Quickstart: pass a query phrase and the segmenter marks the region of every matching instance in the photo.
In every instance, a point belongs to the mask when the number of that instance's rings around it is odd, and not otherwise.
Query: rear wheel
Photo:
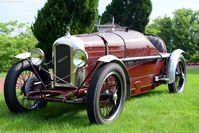
[[[125,75],[122,68],[117,64],[116,63],[112,63],[103,66],[98,69],[94,75],[91,82],[87,96],[87,112],[89,119],[91,123],[102,124],[110,123],[112,121],[118,117],[121,113],[122,112],[127,93],[126,88],[126,80]]]
[[[34,109],[44,107],[47,103],[46,101],[40,100],[30,100],[26,98],[27,94],[31,91],[43,87],[41,84],[37,85],[34,85],[34,83],[39,81],[39,80],[36,76],[31,66],[27,60],[26,60],[19,62],[12,66],[9,71],[7,75],[5,80],[4,91],[4,95],[6,103],[11,112],[15,112],[16,113],[29,111]],[[43,78],[47,75],[43,73]],[[47,80],[47,76],[45,80],[46,82]],[[41,71],[37,71],[40,73],[41,73]]]
[[[183,55],[181,55],[179,59],[178,60],[178,61],[175,72],[175,81],[172,83],[168,85],[169,89],[169,92],[172,93],[182,93],[184,91],[186,80],[186,65],[185,60]]]

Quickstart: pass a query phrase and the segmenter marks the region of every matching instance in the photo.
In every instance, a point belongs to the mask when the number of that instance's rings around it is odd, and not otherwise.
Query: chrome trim
[[[154,56],[148,56],[134,57],[126,58],[122,58],[121,61],[126,62],[126,61],[130,61],[143,60],[156,59],[160,59],[167,58],[171,55],[168,53],[163,54],[159,53],[161,54]]]
[[[112,31],[115,31],[115,26],[116,28],[115,23],[115,19],[112,15],[113,19],[112,17],[112,23],[110,24],[105,24],[101,25],[100,22],[101,24],[101,19],[99,20],[99,24],[97,26],[98,31],[100,32],[104,32],[107,31],[103,29],[106,28],[111,28]]]
[[[174,82],[175,80],[175,73],[178,62],[178,60],[181,54],[186,52],[182,51],[184,50],[178,49],[174,51],[173,51],[171,55],[168,63],[167,72],[167,76],[169,79],[168,83],[170,84]]]
[[[44,54],[43,50],[39,49],[41,48],[37,48],[32,50],[31,49],[30,55],[31,61],[35,66],[39,66],[43,63],[45,58],[45,54]],[[40,60],[35,63],[35,58],[34,58],[31,56],[35,53],[36,53],[40,55],[39,59]],[[40,61],[40,62],[39,63],[39,61]]]
[[[83,50],[87,55],[87,52],[85,50],[84,44],[82,40],[77,37],[68,35],[65,36],[60,38],[55,41],[53,45],[52,54],[53,61],[54,67],[53,73],[56,75],[56,69],[57,71],[56,67],[55,62],[56,64],[56,49],[55,51],[56,46],[61,45],[68,45],[70,48],[70,66],[71,64],[70,69],[71,67],[70,73],[70,77],[71,75],[70,80],[71,78],[70,83],[67,84],[61,84],[56,82],[56,78],[52,79],[54,80],[54,85],[57,87],[70,87],[70,85],[68,84],[71,84],[73,86],[80,87],[77,85],[82,84],[77,82],[79,81],[83,81],[83,80],[85,77],[85,71],[84,69],[83,74],[81,72],[79,72],[79,70],[73,63],[73,57],[74,51],[79,50],[77,49]],[[81,78],[81,79],[78,78],[82,77]],[[81,74],[83,75],[81,75],[79,74]],[[88,55],[87,56],[88,58]]]
[[[61,80],[55,80],[57,79],[57,75],[56,75],[57,71],[56,64],[57,63],[56,60],[56,54],[57,56],[56,51],[56,46],[62,45],[66,45],[64,44],[60,44],[58,45],[54,45],[53,48],[53,67],[54,65],[53,73],[55,76],[53,77],[54,83],[55,86],[58,87],[70,87],[71,85],[70,86],[71,83],[71,79],[70,81],[70,83],[62,84],[64,83],[56,83]],[[72,73],[71,74],[72,70],[71,66],[70,67],[70,74],[71,78],[69,78],[72,79],[72,75],[71,77]],[[71,58],[71,48],[70,51],[70,57],[68,58]],[[66,77],[63,77],[65,78],[62,78],[63,81]],[[70,65],[71,65],[71,61],[70,60]],[[73,83],[72,85],[74,85]]]
[[[98,60],[98,61],[103,62],[109,63],[110,62],[114,60],[119,60],[120,62],[120,59],[112,55],[105,55],[107,56],[100,57]]]
[[[88,64],[88,55],[86,51],[85,50],[77,49],[73,52],[73,55],[71,59],[72,59],[72,63],[73,61],[74,53],[75,55],[76,51],[80,50],[84,52],[86,60],[84,65],[80,67],[76,67],[79,69],[83,68],[84,67]],[[75,63],[73,63],[73,64],[74,64]]]
[[[163,53],[165,54],[160,53],[160,56],[163,58],[168,58],[172,55],[169,53]]]

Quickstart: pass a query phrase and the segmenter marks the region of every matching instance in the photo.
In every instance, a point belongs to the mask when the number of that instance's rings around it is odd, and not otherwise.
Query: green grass
[[[5,72],[1,72],[0,75],[0,77],[5,77],[7,73]]]
[[[114,132],[141,132],[139,133],[148,132],[166,132],[170,133],[177,132],[198,132],[199,130],[199,68],[194,70],[188,70],[187,83],[185,92],[182,94],[169,94],[168,91],[167,86],[162,86],[146,94],[139,96],[133,97],[125,103],[124,111],[121,116],[117,120],[110,124],[106,125],[90,125],[86,113],[86,109],[84,106],[76,105],[69,105],[57,103],[51,103],[43,109],[23,114],[11,114],[8,110],[5,104],[2,93],[0,100],[0,132],[65,132],[107,132],[105,133]]]

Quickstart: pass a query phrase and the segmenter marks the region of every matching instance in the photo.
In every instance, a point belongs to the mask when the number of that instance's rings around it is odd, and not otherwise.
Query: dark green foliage
[[[170,41],[172,38],[172,36],[173,32],[171,32],[171,28],[173,24],[172,19],[169,17],[165,16],[164,18],[158,18],[153,21],[153,23],[147,26],[146,31],[147,34],[157,35],[161,37],[165,42],[167,45],[167,51],[169,51],[169,45]]]
[[[151,24],[147,27],[146,32],[150,34],[154,34],[160,36],[166,42],[167,46],[168,49],[169,47],[169,43],[171,39],[174,41],[174,45],[173,48],[175,49],[179,48],[183,49],[186,53],[186,59],[190,60],[193,56],[195,61],[197,56],[196,52],[199,51],[199,11],[194,11],[190,9],[179,9],[174,12],[174,17],[172,18],[166,16],[162,18],[158,18],[154,20],[152,24]]]
[[[17,63],[15,62],[19,60],[15,58],[16,55],[21,53],[23,52],[27,52],[33,49],[37,43],[37,41],[34,37],[29,26],[26,24],[10,21],[12,22],[0,23],[0,72],[5,72],[10,68],[12,64]]]
[[[150,0],[112,0],[112,3],[110,4],[106,7],[106,11],[102,14],[102,23],[104,23],[110,21],[110,17],[111,15],[115,17],[115,22],[122,26],[127,26],[131,29],[143,32],[145,31],[145,26],[148,24],[149,20],[149,16],[152,10],[152,4]]]
[[[199,51],[196,51],[194,55],[192,55],[189,61],[192,62],[199,62]]]
[[[98,0],[58,0],[60,1],[54,0],[48,0],[44,7],[39,11],[38,12],[37,18],[35,22],[32,27],[32,29],[33,33],[39,42],[38,47],[42,48],[46,54],[47,60],[51,60],[51,55],[52,45],[55,40],[62,36],[66,33],[66,27],[69,26],[71,30],[71,34],[76,34],[92,32],[93,28],[96,23],[96,22],[98,15],[98,9],[97,11],[98,4]]]

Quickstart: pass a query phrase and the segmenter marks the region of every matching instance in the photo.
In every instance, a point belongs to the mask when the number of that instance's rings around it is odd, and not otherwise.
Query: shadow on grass
[[[48,103],[48,105],[42,109],[35,110],[30,112],[18,114],[11,113],[8,109],[4,101],[5,100],[0,100],[0,106],[1,104],[0,111],[0,117],[5,120],[9,123],[12,123],[13,121],[13,119],[20,119],[25,123],[29,121],[32,123],[38,124],[37,128],[41,128],[42,130],[43,126],[45,126],[52,125],[57,128],[62,128],[67,126],[68,127],[75,128],[86,127],[91,126],[87,117],[85,105],[72,105],[60,103]],[[12,124],[18,124],[18,122],[17,122]]]
[[[64,129],[67,127],[74,129],[78,129],[92,126],[89,122],[86,111],[86,106],[84,105],[72,105],[60,103],[48,103],[48,105],[42,109],[32,111],[32,112],[25,113],[19,114],[12,114],[8,109],[3,99],[1,97],[0,102],[0,118],[1,118],[0,122],[6,122],[9,127],[4,127],[2,128],[8,129],[19,128],[23,129],[23,127],[18,127],[14,125],[22,125],[27,123],[28,122],[34,125],[32,126],[34,127],[27,127],[27,131],[31,131],[31,129],[35,127],[39,130],[37,131],[43,130],[44,127],[49,127],[49,125],[53,125],[53,128],[58,129]],[[154,96],[158,96],[166,94],[168,94],[168,90],[164,87],[161,87],[144,94],[136,96],[130,98],[129,101],[133,100],[135,98],[141,98]],[[20,121],[15,121],[18,120]]]
[[[169,94],[169,92],[166,88],[165,86],[164,89],[161,89],[157,88],[148,92],[138,95],[134,96],[129,98],[129,100],[136,98],[150,97],[154,96],[158,96],[166,94]]]

